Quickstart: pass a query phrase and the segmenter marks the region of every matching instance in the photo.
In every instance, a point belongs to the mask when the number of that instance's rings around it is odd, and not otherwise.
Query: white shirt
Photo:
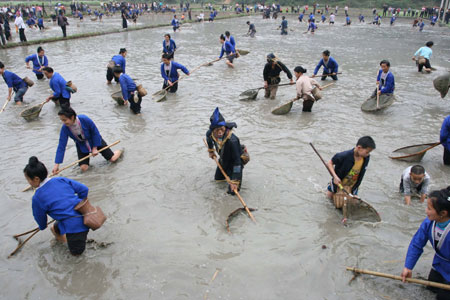
[[[300,97],[301,96],[305,94],[311,95],[311,91],[313,90],[313,87],[311,83],[311,79],[306,75],[304,74],[299,77],[299,78],[296,82],[296,87],[297,93]]]
[[[22,17],[20,16],[18,17],[16,17],[15,22],[14,24],[20,29],[25,29],[26,27]]]

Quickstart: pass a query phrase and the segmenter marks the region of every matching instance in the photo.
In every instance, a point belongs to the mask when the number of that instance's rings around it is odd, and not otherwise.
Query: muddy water
[[[63,175],[87,184],[92,202],[102,207],[109,218],[103,229],[89,233],[89,238],[112,244],[105,248],[90,244],[84,256],[71,258],[65,247],[55,244],[48,229],[34,237],[14,259],[5,259],[17,244],[11,236],[36,226],[31,213],[31,193],[20,192],[26,186],[22,171],[30,155],[37,155],[51,170],[61,125],[52,103],[45,105],[38,121],[28,123],[18,116],[21,109],[10,106],[1,116],[1,199],[0,288],[3,299],[341,299],[432,299],[432,294],[417,286],[405,286],[389,280],[363,277],[348,285],[351,275],[344,266],[357,266],[388,273],[400,274],[409,241],[425,216],[425,205],[417,202],[406,208],[398,191],[400,175],[408,163],[391,161],[388,156],[393,149],[412,144],[438,141],[442,119],[450,113],[448,98],[443,101],[432,86],[432,79],[450,67],[448,60],[450,37],[447,29],[426,27],[423,33],[412,31],[409,22],[400,20],[395,27],[363,25],[342,26],[342,19],[333,27],[320,25],[316,36],[301,34],[306,28],[291,18],[289,36],[281,36],[275,29],[280,21],[266,21],[254,16],[257,33],[256,39],[243,37],[247,29],[243,18],[194,25],[173,36],[180,48],[175,59],[191,69],[218,56],[220,49],[218,35],[228,29],[234,34],[239,48],[251,50],[250,54],[237,60],[233,71],[222,62],[202,68],[180,84],[178,93],[162,103],[153,103],[148,95],[145,99],[141,116],[133,116],[126,107],[117,107],[109,95],[119,87],[105,85],[105,65],[122,46],[128,49],[127,72],[145,86],[150,94],[160,89],[159,54],[163,34],[171,28],[138,31],[44,45],[52,67],[79,87],[71,102],[75,110],[93,118],[107,143],[119,139],[126,152],[121,163],[110,165],[99,156],[91,161],[92,169],[83,175],[76,168],[65,171]],[[238,101],[241,91],[262,85],[262,71],[267,53],[274,51],[291,70],[297,65],[305,65],[310,75],[323,49],[329,49],[340,64],[343,74],[335,85],[324,92],[324,97],[309,114],[302,113],[298,103],[287,116],[275,116],[270,113],[273,108],[295,96],[294,87],[281,87],[276,100],[264,100],[262,91],[255,102]],[[352,221],[347,228],[340,225],[341,215],[323,196],[329,175],[307,143],[313,142],[327,160],[336,152],[350,149],[361,135],[371,135],[378,143],[359,193],[377,208],[384,221],[377,225]],[[255,225],[243,214],[233,221],[230,236],[223,227],[227,215],[240,206],[238,200],[226,194],[226,185],[212,181],[216,165],[207,156],[202,140],[209,123],[209,116],[218,105],[226,119],[238,123],[237,134],[250,151],[253,160],[245,167],[242,195],[249,207],[257,208]],[[374,89],[378,62],[386,58],[391,61],[396,80],[397,102],[381,114],[361,113],[360,105]],[[432,189],[449,185],[449,169],[442,165],[442,147],[428,151],[422,162],[432,178]],[[428,40],[435,41],[432,65],[438,69],[433,75],[418,74],[411,59],[413,52]],[[18,74],[33,76],[24,66],[23,59],[36,47],[23,47],[0,52],[1,61]],[[26,95],[26,101],[37,104],[50,94],[47,81],[37,83]],[[434,252],[428,245],[414,271],[414,275],[427,276]],[[75,146],[69,141],[65,163],[76,160]],[[2,82],[0,94],[5,95],[7,90]]]

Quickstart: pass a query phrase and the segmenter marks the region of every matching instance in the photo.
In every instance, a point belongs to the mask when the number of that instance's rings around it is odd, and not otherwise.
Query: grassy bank
[[[55,42],[76,39],[93,37],[103,35],[119,33],[124,32],[130,32],[140,30],[156,28],[165,27],[170,27],[170,24],[165,23],[163,24],[146,25],[134,27],[130,27],[127,29],[115,29],[104,31],[93,32],[76,34],[65,37],[55,37],[33,40],[23,43],[19,42],[9,43],[3,46],[0,46],[0,49],[6,49],[24,46],[35,45],[39,44]],[[216,20],[221,19],[226,19],[244,17],[249,16],[246,14],[238,14],[240,15],[232,14],[221,16],[216,17]],[[189,23],[195,23],[195,20],[187,20],[182,23],[184,24]]]
[[[441,0],[328,0],[323,2],[315,0],[304,0],[300,1],[292,0],[279,0],[274,2],[285,6],[301,6],[308,5],[312,7],[314,3],[319,2],[321,7],[325,7],[325,3],[334,8],[337,4],[342,9],[347,5],[351,8],[371,8],[375,7],[380,10],[384,4],[394,7],[406,8],[410,7],[415,9],[419,9],[423,6],[428,7],[439,7]],[[50,7],[50,1],[41,1],[11,1],[5,2],[6,4],[10,3],[14,5],[21,4],[29,6],[35,4],[40,4],[44,3],[46,7]],[[80,1],[92,7],[100,6],[100,3],[109,3],[106,1]],[[55,1],[57,0],[51,2],[51,7],[59,3],[60,3],[69,8],[72,1]],[[172,1],[164,1],[164,4],[171,6],[175,6],[179,7],[180,0],[174,0]],[[208,1],[204,0],[204,4],[210,3],[217,7],[222,5],[225,1]],[[201,9],[200,1],[196,3],[191,3],[191,8],[196,9]],[[258,1],[245,1],[246,4],[251,5],[258,3]],[[139,0],[135,2],[145,2],[149,4],[153,1]],[[234,6],[236,2],[240,4],[240,1],[232,1],[230,5]],[[186,0],[182,1],[186,3]]]

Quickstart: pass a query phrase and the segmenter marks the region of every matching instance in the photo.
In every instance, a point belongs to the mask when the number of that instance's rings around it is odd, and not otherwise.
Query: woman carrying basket
[[[39,230],[44,230],[47,226],[47,215],[56,220],[50,229],[57,240],[63,243],[67,242],[69,250],[72,255],[81,255],[85,249],[87,236],[89,229],[84,223],[83,217],[75,208],[81,201],[87,198],[88,194],[88,189],[85,185],[71,179],[60,177],[47,178],[48,172],[44,164],[34,156],[30,158],[24,170],[25,177],[28,182],[36,191],[32,198],[32,209],[35,220],[39,226]]]

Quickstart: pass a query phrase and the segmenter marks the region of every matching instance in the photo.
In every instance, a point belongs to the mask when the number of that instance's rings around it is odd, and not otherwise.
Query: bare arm
[[[409,196],[404,196],[405,202],[406,205],[410,205],[411,201],[411,196],[407,195]]]
[[[341,180],[337,175],[335,172],[333,162],[330,160],[327,164],[327,166],[331,173],[333,177],[333,181],[336,185],[340,185],[341,184]]]
[[[427,194],[421,194],[420,201],[422,204],[424,202],[427,197]]]

